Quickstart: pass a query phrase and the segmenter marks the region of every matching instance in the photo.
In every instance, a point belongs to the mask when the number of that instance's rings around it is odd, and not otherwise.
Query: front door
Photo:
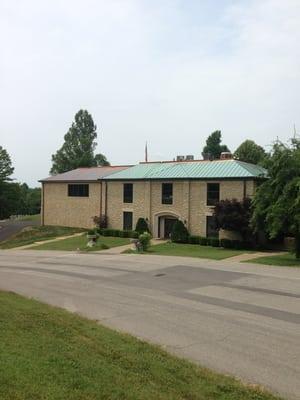
[[[174,225],[176,221],[176,219],[174,218],[165,218],[164,221],[164,238],[170,238],[171,233]]]

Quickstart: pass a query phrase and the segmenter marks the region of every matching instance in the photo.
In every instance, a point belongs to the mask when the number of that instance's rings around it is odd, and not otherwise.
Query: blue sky
[[[267,148],[277,136],[285,142],[293,133],[293,123],[300,130],[299,107],[300,101],[300,0],[222,1],[139,1],[135,0],[85,1],[70,0],[36,1],[0,0],[0,105],[1,109],[0,128],[0,144],[10,152],[15,168],[15,179],[35,185],[38,179],[46,177],[51,166],[51,155],[59,148],[76,112],[81,108],[89,110],[98,126],[99,151],[103,152],[113,164],[132,163],[143,161],[145,140],[148,142],[150,160],[172,159],[177,154],[192,154],[199,157],[207,136],[216,129],[222,130],[223,140],[233,151],[246,138],[252,139]]]

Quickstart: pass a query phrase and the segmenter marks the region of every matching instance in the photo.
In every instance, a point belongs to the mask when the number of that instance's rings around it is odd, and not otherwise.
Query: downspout
[[[99,217],[101,217],[102,213],[102,181],[100,181],[100,206]]]
[[[41,193],[42,191],[41,202],[41,225],[44,226],[44,184],[42,181],[42,189]]]
[[[106,180],[105,183],[105,215],[107,219],[107,196],[108,186]]]

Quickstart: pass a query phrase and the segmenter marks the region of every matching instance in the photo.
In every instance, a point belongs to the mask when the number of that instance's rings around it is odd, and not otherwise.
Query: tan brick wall
[[[115,182],[111,181],[107,183],[107,205],[108,227],[116,229],[123,229],[123,212],[128,211],[133,212],[133,230],[139,217],[149,218],[150,188],[150,182],[143,181],[139,182],[134,182],[133,189],[133,203],[123,203],[123,183],[133,183],[129,181],[127,182]]]
[[[68,197],[68,183],[44,183],[44,197],[43,201],[44,215],[44,225],[55,225],[75,227],[91,228],[94,227],[92,217],[100,214],[100,195],[101,183],[89,183],[89,197]]]
[[[207,193],[207,181],[187,181],[163,181],[173,183],[173,205],[166,205],[161,203],[161,195],[162,181],[135,181],[125,183],[133,183],[133,203],[123,203],[123,182],[108,182],[107,209],[108,220],[110,228],[123,229],[123,211],[129,211],[133,212],[133,229],[139,217],[148,218],[150,227],[155,237],[157,233],[158,215],[168,215],[178,216],[182,221],[186,221],[189,232],[194,235],[206,236],[206,216],[212,215],[213,208],[206,205]],[[244,181],[220,181],[220,199],[230,199],[235,198],[242,201],[244,194]],[[247,195],[253,195],[254,185],[252,181],[247,181],[246,190]],[[223,232],[220,233],[220,237],[232,237],[232,233]]]
[[[123,182],[108,181],[102,183],[102,213],[105,214],[105,199],[107,198],[106,207],[109,227],[117,229],[123,229],[123,211],[133,211],[133,229],[139,217],[148,218],[151,229],[154,235],[156,234],[159,215],[170,215],[177,216],[186,223],[190,234],[206,236],[206,216],[212,215],[213,208],[206,205],[207,191],[207,181],[185,181],[168,181],[173,183],[173,205],[165,205],[161,203],[161,193],[162,181],[129,181],[125,183],[133,183],[133,203],[123,203]],[[81,197],[67,197],[67,183],[44,183],[44,225],[57,225],[89,228],[93,227],[92,216],[100,214],[101,183],[89,183],[89,198]],[[234,198],[241,200],[244,195],[244,181],[220,181],[220,199]],[[246,196],[252,196],[255,189],[255,181],[246,181]],[[232,237],[232,233],[226,232],[221,232],[219,237]],[[107,195],[105,195],[105,186],[107,186]]]

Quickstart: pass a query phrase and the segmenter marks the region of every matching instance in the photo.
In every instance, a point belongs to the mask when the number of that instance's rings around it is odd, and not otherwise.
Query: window
[[[219,231],[217,230],[215,220],[213,216],[207,216],[206,219],[206,236],[210,238],[218,238],[219,236]]]
[[[89,197],[89,185],[87,184],[69,184],[68,187],[68,196],[73,197]]]
[[[123,212],[123,230],[132,230],[133,222],[133,213],[131,212]]]
[[[126,203],[132,203],[133,201],[133,184],[131,183],[125,183],[123,186],[123,202]]]
[[[218,183],[208,183],[207,186],[207,205],[209,206],[213,206],[219,201],[220,195],[220,184]]]
[[[171,183],[163,183],[162,186],[162,204],[173,204],[173,184]]]

